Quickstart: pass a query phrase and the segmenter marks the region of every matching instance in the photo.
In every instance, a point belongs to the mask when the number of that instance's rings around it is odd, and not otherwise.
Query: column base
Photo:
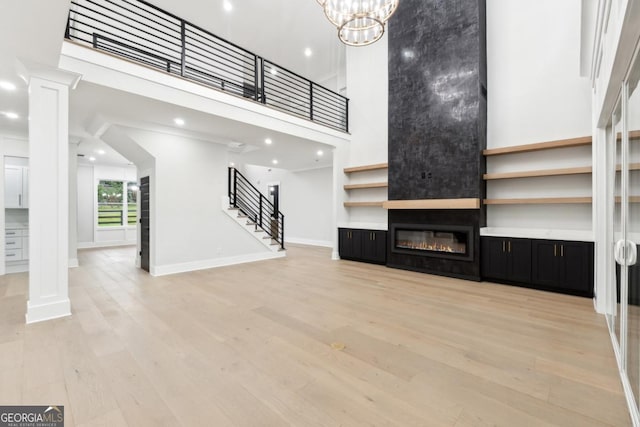
[[[39,322],[69,316],[71,315],[70,305],[70,301],[67,297],[66,299],[37,305],[32,304],[29,300],[27,306],[26,322],[27,324]]]

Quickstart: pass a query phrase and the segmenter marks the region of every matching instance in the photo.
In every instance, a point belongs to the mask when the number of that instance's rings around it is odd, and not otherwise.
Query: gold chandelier
[[[363,46],[371,44],[380,39],[384,33],[385,29],[385,24],[397,8],[399,0],[316,0],[322,7],[327,18],[338,30],[338,35],[341,41],[347,45],[354,46]]]

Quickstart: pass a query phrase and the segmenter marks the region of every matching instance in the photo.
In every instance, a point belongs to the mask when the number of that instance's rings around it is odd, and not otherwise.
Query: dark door
[[[579,291],[586,294],[592,294],[593,281],[592,278],[593,275],[592,270],[593,263],[591,255],[593,251],[590,243],[576,242],[561,242],[560,247],[561,265],[562,269],[561,274],[561,286],[566,289],[574,291]]]
[[[534,240],[532,246],[533,282],[540,285],[557,288],[560,282],[559,259],[561,256],[561,245],[556,241]]]
[[[531,241],[527,239],[509,239],[507,242],[507,250],[509,257],[509,273],[508,271],[509,280],[520,283],[531,283]]]
[[[140,187],[141,207],[140,214],[141,236],[141,249],[140,253],[141,259],[141,268],[149,273],[150,233],[150,202],[149,181],[149,177],[142,177]]]
[[[506,239],[490,237],[481,237],[481,273],[483,277],[497,279],[507,279],[507,273],[508,261],[507,254]]]
[[[374,261],[382,264],[386,264],[387,244],[387,231],[373,231],[373,241],[375,249],[374,254]]]

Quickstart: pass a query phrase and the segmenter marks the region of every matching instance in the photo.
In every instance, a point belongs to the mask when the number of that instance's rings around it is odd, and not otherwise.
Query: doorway
[[[280,186],[279,182],[267,183],[268,199],[271,204],[270,208],[269,217],[269,230],[272,237],[277,237],[279,234],[278,218],[279,206]]]

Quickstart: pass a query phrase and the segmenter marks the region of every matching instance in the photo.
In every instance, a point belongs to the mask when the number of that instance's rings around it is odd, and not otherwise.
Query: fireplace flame
[[[408,240],[399,240],[395,242],[397,248],[417,250],[434,251],[438,252],[459,253],[463,254],[467,251],[464,243],[447,243],[431,242],[425,241],[419,242]]]

